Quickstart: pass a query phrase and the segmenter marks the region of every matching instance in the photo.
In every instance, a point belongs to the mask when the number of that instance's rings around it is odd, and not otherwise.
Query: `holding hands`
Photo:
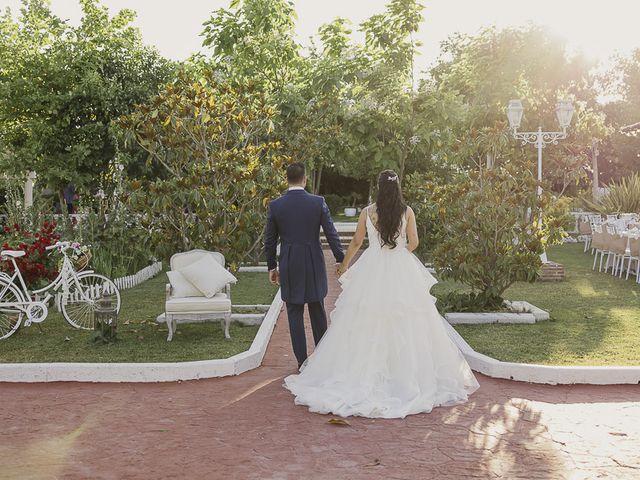
[[[272,284],[279,285],[280,283],[280,278],[279,271],[276,269],[269,271],[269,280]]]
[[[344,274],[348,269],[348,267],[344,261],[343,263],[341,263],[337,264],[336,268],[336,272],[338,276],[340,276]]]

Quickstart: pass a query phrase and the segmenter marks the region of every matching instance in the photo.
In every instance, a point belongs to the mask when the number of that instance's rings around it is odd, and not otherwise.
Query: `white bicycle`
[[[76,247],[70,242],[57,242],[56,244],[45,248],[50,251],[57,250],[63,257],[62,267],[56,279],[42,289],[30,291],[27,287],[15,259],[25,255],[25,251],[13,250],[2,250],[0,256],[4,260],[9,260],[13,264],[14,272],[12,276],[0,271],[0,340],[6,339],[18,331],[23,322],[25,326],[43,322],[48,314],[48,304],[53,297],[58,309],[69,324],[75,328],[89,330],[94,328],[94,313],[98,299],[106,295],[113,295],[116,299],[116,311],[120,311],[121,301],[119,290],[111,279],[90,270],[79,272],[75,270],[73,263],[66,252]]]

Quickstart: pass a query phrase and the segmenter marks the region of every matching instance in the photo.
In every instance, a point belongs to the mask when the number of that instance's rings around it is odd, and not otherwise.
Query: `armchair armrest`
[[[230,302],[231,300],[231,283],[228,283],[225,287],[225,293]]]
[[[166,297],[167,302],[170,299],[172,291],[171,284],[169,283],[167,283],[165,287]]]

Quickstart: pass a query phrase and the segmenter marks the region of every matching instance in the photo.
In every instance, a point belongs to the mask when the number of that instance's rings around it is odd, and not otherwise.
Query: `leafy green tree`
[[[196,78],[184,73],[149,102],[121,119],[120,128],[129,133],[128,140],[136,142],[149,153],[149,161],[160,164],[168,173],[165,177],[152,180],[135,180],[131,185],[130,209],[139,214],[143,223],[149,230],[153,248],[163,256],[197,247],[222,252],[234,269],[242,262],[255,258],[260,247],[267,203],[281,192],[285,185],[283,174],[288,158],[281,154],[278,142],[270,140],[275,112],[262,95],[251,88],[240,88],[217,80],[214,72]]]
[[[522,130],[535,130],[539,125],[548,130],[558,128],[555,113],[556,101],[560,98],[572,99],[577,110],[567,139],[562,141],[567,149],[547,148],[545,158],[552,160],[545,164],[545,175],[555,187],[564,192],[570,183],[582,179],[589,170],[592,141],[605,136],[604,116],[597,101],[596,78],[591,72],[593,65],[580,56],[569,56],[564,41],[542,27],[530,26],[504,29],[488,28],[477,35],[456,34],[443,43],[441,58],[429,73],[439,89],[457,93],[469,107],[467,135],[460,140],[467,145],[465,157],[468,168],[484,165],[491,166],[502,161],[517,161],[531,164],[535,156],[533,148],[524,152],[524,158],[516,141],[511,139],[506,120],[506,106],[510,99],[521,98],[526,108]]]
[[[299,65],[301,61],[299,46],[295,40],[295,23],[296,15],[293,2],[286,0],[232,0],[229,9],[219,9],[204,23],[203,42],[206,52],[195,58],[208,64],[233,83],[246,84],[249,79],[259,91],[276,98],[284,92],[288,85],[297,81]]]
[[[640,48],[633,51],[628,57],[619,57],[610,71],[604,76],[603,81],[609,94],[616,95],[620,98],[604,106],[607,119],[607,124],[610,129],[610,135],[602,143],[600,147],[601,155],[600,160],[601,184],[606,184],[614,180],[618,180],[640,170],[640,128],[627,132],[621,131],[625,127],[640,122]]]
[[[131,10],[122,10],[112,18],[98,0],[80,0],[83,15],[80,25],[76,27],[52,14],[48,0],[24,0],[20,13],[15,20],[8,9],[0,19],[0,139],[6,153],[0,157],[2,170],[12,174],[23,175],[32,170],[37,172],[42,182],[58,189],[70,181],[79,187],[93,187],[98,173],[104,172],[117,154],[117,141],[110,127],[112,120],[131,110],[134,104],[146,101],[169,76],[172,67],[154,49],[144,46],[138,30],[131,25],[135,15]]]

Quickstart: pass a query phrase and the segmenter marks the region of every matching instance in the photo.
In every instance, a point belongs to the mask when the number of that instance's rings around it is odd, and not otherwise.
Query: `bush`
[[[403,191],[406,201],[414,210],[420,242],[416,254],[424,260],[432,259],[432,251],[435,246],[442,224],[440,220],[441,208],[438,201],[444,196],[444,191],[447,187],[433,179],[430,175],[416,172],[407,176],[403,183]]]
[[[44,286],[56,277],[58,273],[57,258],[50,256],[46,248],[58,241],[60,237],[56,230],[56,223],[44,220],[41,226],[34,231],[17,223],[4,226],[0,238],[3,250],[22,250],[26,252],[25,256],[15,259],[16,263],[21,272],[27,286],[31,289],[36,289]],[[12,275],[14,270],[12,262],[8,259],[0,262],[0,267],[3,272]]]
[[[595,202],[584,198],[584,201],[588,208],[602,214],[640,213],[640,174],[636,173],[624,178],[622,178],[619,182],[609,185],[609,192]]]
[[[496,311],[502,309],[502,299],[493,297],[486,297],[483,293],[469,292],[463,292],[453,291],[437,297],[437,301],[436,305],[439,311],[443,315],[449,312],[471,312]]]
[[[349,204],[348,200],[344,197],[336,194],[327,194],[323,196],[332,215],[334,215],[342,213],[342,209]]]
[[[87,207],[81,211],[79,217],[72,217],[66,214],[53,215],[48,207],[51,204],[36,196],[34,206],[25,209],[19,200],[20,196],[17,191],[11,190],[2,209],[6,222],[0,237],[4,248],[21,249],[26,251],[27,255],[21,258],[19,264],[24,274],[28,275],[30,285],[39,285],[50,279],[57,272],[60,256],[50,252],[42,253],[42,248],[59,240],[77,242],[90,248],[92,256],[90,267],[102,274],[115,278],[132,274],[148,265],[154,256],[147,241],[148,233],[141,224],[137,216],[129,211],[123,199],[118,199],[116,195],[107,196],[99,196],[97,202],[87,202]],[[8,272],[11,264],[6,262],[2,269]],[[46,273],[40,265],[47,267]]]
[[[451,279],[462,283],[472,288],[474,306],[489,307],[502,304],[504,291],[516,281],[534,282],[542,262],[540,258],[547,244],[560,242],[563,238],[562,219],[551,215],[555,200],[547,192],[539,199],[536,194],[537,183],[530,172],[519,170],[511,165],[458,177],[456,181],[435,191],[431,202],[438,207],[438,227],[434,230],[436,238],[433,254],[434,265],[444,279]],[[539,225],[537,212],[541,209],[545,214],[543,224]]]

